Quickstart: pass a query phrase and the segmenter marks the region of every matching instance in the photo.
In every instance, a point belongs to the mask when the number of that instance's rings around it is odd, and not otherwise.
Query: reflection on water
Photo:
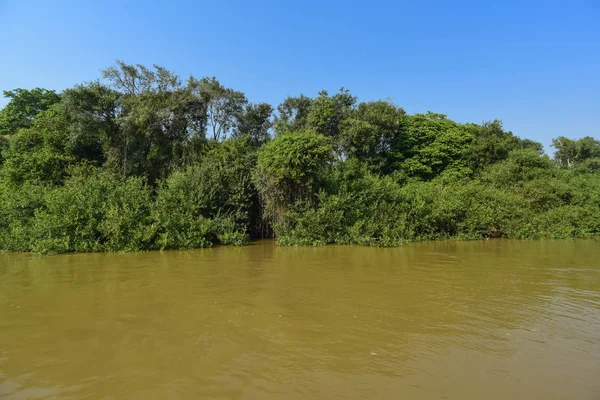
[[[44,257],[28,254],[0,254],[0,397],[10,399],[77,399],[84,398],[139,399],[160,398],[271,399],[399,398],[494,399],[600,399],[600,243],[592,241],[515,241],[493,240],[478,242],[436,242],[411,244],[390,250],[338,245],[319,248],[285,248],[266,241],[242,248],[223,247],[185,252],[154,252],[130,254],[79,254]]]

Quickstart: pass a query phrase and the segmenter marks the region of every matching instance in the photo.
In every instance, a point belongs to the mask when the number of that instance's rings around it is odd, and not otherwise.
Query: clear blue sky
[[[0,0],[0,89],[43,87],[58,90],[101,76],[99,70],[119,58],[129,63],[160,64],[184,76],[215,76],[226,85],[245,92],[251,101],[266,101],[276,105],[287,95],[314,95],[321,89],[335,90],[344,85],[362,100],[390,98],[410,113],[432,111],[443,113],[460,122],[479,122],[496,118],[503,119],[506,128],[521,136],[541,141],[549,152],[550,138],[562,135],[571,137],[600,136],[600,0],[542,1],[329,1],[325,0],[283,1],[72,1]]]

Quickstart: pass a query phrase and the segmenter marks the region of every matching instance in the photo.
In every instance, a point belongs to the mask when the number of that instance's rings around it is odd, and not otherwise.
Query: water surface
[[[29,254],[0,254],[0,398],[9,399],[477,399],[600,399],[600,242],[588,241],[521,241],[493,240],[477,242],[437,242],[410,244],[393,250],[338,245],[319,248],[285,248],[267,241],[240,248],[225,247],[183,252],[154,252],[130,254],[75,254],[43,257]]]

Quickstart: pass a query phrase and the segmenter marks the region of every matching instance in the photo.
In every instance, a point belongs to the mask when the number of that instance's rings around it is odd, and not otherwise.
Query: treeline
[[[392,247],[406,240],[455,238],[474,239],[495,237],[524,238],[596,237],[600,235],[600,142],[590,137],[575,140],[559,137],[552,142],[556,152],[553,160],[544,154],[540,143],[520,138],[503,129],[501,121],[461,124],[435,113],[409,115],[389,101],[361,102],[344,88],[332,95],[323,90],[315,97],[288,97],[275,109],[267,103],[250,103],[243,93],[223,86],[214,78],[190,78],[183,83],[177,75],[159,66],[150,68],[119,62],[103,71],[103,79],[75,86],[60,93],[43,89],[7,91],[8,104],[0,112],[0,249],[37,252],[118,251],[207,247],[215,243],[241,245],[256,237],[276,237],[280,244],[299,245],[346,243]]]

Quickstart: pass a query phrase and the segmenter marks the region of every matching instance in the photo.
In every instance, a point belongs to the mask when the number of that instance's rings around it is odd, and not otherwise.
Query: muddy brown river
[[[180,252],[155,252],[124,254],[79,254],[48,256],[8,253],[0,255],[0,399],[462,399],[600,399],[600,241],[522,241],[494,240],[473,242],[424,242],[391,249],[339,246],[315,248],[288,248],[264,240],[242,248],[226,247]]]

